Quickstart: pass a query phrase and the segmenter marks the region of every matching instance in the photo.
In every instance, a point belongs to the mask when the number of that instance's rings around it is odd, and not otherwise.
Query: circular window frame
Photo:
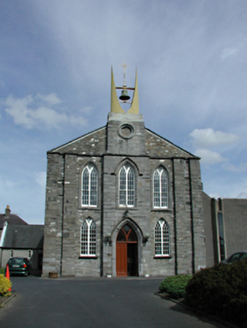
[[[119,136],[124,139],[129,139],[133,137],[134,135],[134,128],[131,124],[127,123],[122,124],[119,128],[118,131]],[[130,134],[128,135],[123,134],[122,130],[126,128],[128,128],[130,130]]]

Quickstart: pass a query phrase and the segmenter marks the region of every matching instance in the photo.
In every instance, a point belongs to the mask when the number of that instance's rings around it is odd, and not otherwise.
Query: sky
[[[7,204],[14,213],[30,224],[43,224],[45,215],[46,152],[105,125],[110,108],[110,86],[112,65],[116,87],[123,85],[123,70],[120,65],[125,61],[128,66],[126,70],[126,81],[129,88],[134,86],[135,72],[137,68],[140,110],[147,128],[201,158],[201,172],[204,191],[214,198],[247,198],[247,4],[247,0],[122,0],[28,0],[22,1],[0,0],[0,204],[0,213],[4,213]]]

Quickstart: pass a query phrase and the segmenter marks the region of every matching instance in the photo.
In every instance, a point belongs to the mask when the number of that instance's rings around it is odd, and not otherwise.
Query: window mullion
[[[126,184],[125,188],[126,196],[126,206],[128,206],[128,168],[127,171],[125,167]]]
[[[89,255],[90,250],[90,245],[89,247],[90,243],[90,224],[91,222],[88,223],[87,221],[88,232],[87,236],[88,234],[87,238],[88,236],[87,241],[87,252],[89,256],[90,254]]]
[[[163,226],[165,225],[160,222],[161,230],[161,249],[162,257],[164,255],[163,248],[164,245],[162,244],[164,243],[163,238]]]
[[[162,207],[162,185],[161,174],[159,171],[159,189],[160,195],[159,199],[160,203],[160,207]]]

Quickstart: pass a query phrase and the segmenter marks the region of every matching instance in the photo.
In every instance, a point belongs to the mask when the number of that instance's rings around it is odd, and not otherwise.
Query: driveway
[[[69,278],[49,279],[30,276],[28,277],[11,277],[12,285],[12,289],[16,291],[17,295],[13,300],[0,310],[0,327],[6,327],[10,328],[15,327],[37,328],[41,327],[50,328],[55,327],[63,328],[78,327],[82,328],[93,327],[116,328],[137,327],[148,328],[152,327],[173,328],[209,328],[216,327],[220,328],[227,327],[217,323],[213,323],[202,317],[198,317],[182,307],[182,306],[160,298],[153,293],[158,290],[161,279],[143,278],[127,278],[123,279],[111,278]]]

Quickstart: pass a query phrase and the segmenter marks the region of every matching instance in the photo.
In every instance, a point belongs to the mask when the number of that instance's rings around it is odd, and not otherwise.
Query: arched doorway
[[[116,248],[116,272],[117,276],[138,276],[138,247],[137,236],[134,230],[129,224],[125,224],[121,229],[117,235]]]

